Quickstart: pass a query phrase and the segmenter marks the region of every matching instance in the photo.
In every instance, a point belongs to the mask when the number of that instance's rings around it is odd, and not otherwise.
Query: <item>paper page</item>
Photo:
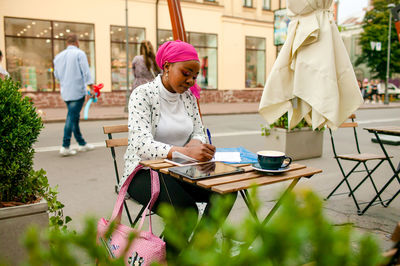
[[[179,152],[176,151],[172,153],[172,157],[170,160],[166,158],[164,161],[178,166],[193,165],[198,163],[198,161],[194,159]]]
[[[173,151],[175,152],[172,152],[172,158],[177,158],[184,159],[188,161],[191,161],[196,162],[197,160],[191,157],[185,155],[177,151]]]
[[[237,162],[238,163],[241,161],[240,152],[216,152],[214,156],[213,161],[233,162]]]

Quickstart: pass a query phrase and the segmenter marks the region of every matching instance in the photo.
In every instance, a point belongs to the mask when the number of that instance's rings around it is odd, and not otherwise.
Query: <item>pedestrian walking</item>
[[[0,79],[4,79],[5,77],[9,76],[8,72],[1,66],[2,59],[3,55],[2,56],[2,52],[0,49]]]
[[[88,61],[86,55],[79,47],[79,42],[76,34],[67,35],[66,44],[67,42],[67,48],[57,55],[54,60],[54,76],[60,81],[61,95],[67,106],[68,111],[65,123],[63,141],[62,146],[59,153],[64,156],[74,155],[78,152],[70,148],[71,137],[73,132],[75,138],[79,145],[78,151],[83,151],[94,150],[94,145],[86,143],[81,133],[79,125],[80,113],[84,103],[87,92],[87,86],[90,86],[90,95],[94,95],[93,90],[93,79],[90,73]]]
[[[135,88],[152,80],[161,72],[157,65],[155,58],[155,53],[152,45],[150,41],[145,40],[141,42],[140,49],[140,55],[135,56],[132,62],[132,68],[134,76],[134,80],[132,86],[132,90],[136,89]]]

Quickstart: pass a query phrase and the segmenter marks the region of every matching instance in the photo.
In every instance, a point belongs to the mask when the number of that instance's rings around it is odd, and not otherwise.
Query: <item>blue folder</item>
[[[257,154],[254,153],[240,146],[241,147],[227,148],[217,148],[216,151],[219,152],[240,152],[240,155],[241,159],[240,163],[257,163]],[[237,162],[233,163],[234,162],[226,162],[224,163],[231,164],[237,164]]]

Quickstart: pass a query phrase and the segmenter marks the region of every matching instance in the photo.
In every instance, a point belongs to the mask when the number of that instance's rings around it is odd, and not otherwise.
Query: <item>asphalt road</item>
[[[102,132],[102,125],[126,124],[124,120],[114,121],[93,121],[81,123],[81,129],[86,140],[96,145],[95,150],[70,157],[61,157],[58,153],[62,140],[64,123],[52,123],[46,124],[35,146],[37,152],[34,159],[35,169],[43,168],[47,173],[49,181],[52,186],[58,185],[59,198],[65,205],[64,215],[71,216],[73,220],[69,226],[79,229],[85,216],[106,217],[110,216],[116,197],[114,192],[115,178],[111,154],[104,144],[105,136]],[[362,216],[358,216],[354,205],[351,199],[345,196],[338,196],[327,201],[325,205],[326,215],[337,225],[352,223],[362,232],[366,231],[371,232],[379,238],[384,249],[391,246],[388,236],[400,219],[400,196],[387,208],[378,205],[370,208],[367,213]],[[261,126],[263,119],[257,114],[251,115],[236,115],[204,116],[204,122],[212,133],[214,145],[218,147],[233,147],[242,146],[254,152],[265,149],[265,140],[261,133]],[[310,187],[323,197],[327,195],[341,179],[338,166],[332,157],[332,151],[328,132],[325,132],[323,157],[300,161],[302,164],[323,169],[323,173],[316,175],[310,179],[300,181],[298,187]],[[369,126],[392,125],[400,126],[400,109],[385,109],[361,110],[356,113],[359,124],[359,135],[360,145],[363,152],[381,153],[379,146],[371,141],[372,135],[361,128]],[[288,184],[279,184],[262,188],[259,193],[264,205],[259,214],[267,213],[278,193]],[[338,150],[347,153],[353,143],[351,132],[340,130],[335,135]],[[244,216],[248,214],[246,206],[239,197],[229,218],[233,222],[238,222]],[[376,173],[377,184],[381,186],[391,174],[389,167],[386,163]],[[367,184],[359,189],[360,198],[367,200],[373,196],[371,186]],[[388,146],[387,151],[391,154],[396,165],[400,159],[400,146]],[[387,195],[393,194],[400,188],[400,184],[395,182],[387,190]],[[124,149],[120,149],[117,153],[121,173],[122,171]],[[155,231],[161,231],[162,226],[160,219],[156,219]],[[139,207],[135,203],[130,203],[131,210],[136,214]],[[76,144],[73,139],[72,144]]]

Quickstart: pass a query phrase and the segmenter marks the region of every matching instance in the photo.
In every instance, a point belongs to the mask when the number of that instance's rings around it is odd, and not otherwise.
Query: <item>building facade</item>
[[[164,42],[172,39],[172,33],[167,0],[78,0],[60,1],[40,0],[36,1],[24,0],[0,0],[0,41],[0,48],[4,54],[4,63],[12,78],[21,82],[22,90],[30,95],[38,107],[65,107],[59,96],[59,85],[53,74],[53,60],[56,54],[65,49],[65,38],[70,33],[78,34],[80,41],[80,47],[87,55],[92,73],[96,83],[104,83],[105,87],[102,91],[106,94],[100,98],[100,105],[121,105],[125,103],[126,89],[131,86],[126,81],[126,27],[125,6],[127,2],[128,18],[129,67],[134,56],[138,54],[141,40],[150,40],[156,48]],[[259,100],[268,74],[275,60],[277,51],[274,41],[274,11],[285,7],[285,0],[181,0],[181,7],[188,40],[199,52],[201,67],[198,82],[203,89],[201,102],[250,102]],[[130,84],[134,78],[130,72]]]

